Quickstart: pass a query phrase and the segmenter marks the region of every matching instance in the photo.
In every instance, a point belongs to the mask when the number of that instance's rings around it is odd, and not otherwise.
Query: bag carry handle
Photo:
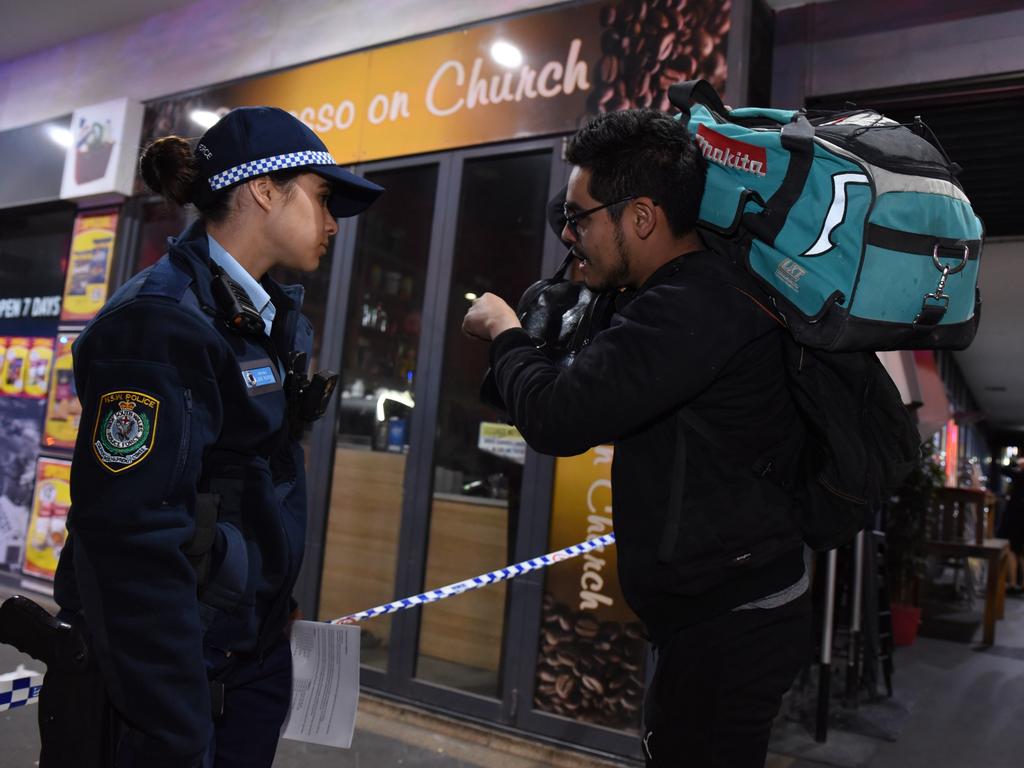
[[[790,152],[790,161],[781,185],[766,203],[763,212],[744,215],[743,222],[749,232],[769,245],[774,246],[775,239],[784,226],[790,210],[802,193],[812,166],[814,155],[814,129],[802,113],[796,113],[793,120],[782,127],[780,134],[781,146]]]
[[[668,90],[669,102],[682,113],[681,120],[688,124],[691,116],[691,107],[693,103],[701,104],[707,107],[713,112],[727,119],[730,117],[730,112],[723,104],[718,94],[708,81],[702,79],[681,82],[671,85]]]
[[[730,119],[737,122],[742,121],[767,120],[782,125],[791,122],[798,111],[772,108],[751,107],[733,108],[730,113]]]
[[[743,216],[743,223],[752,234],[771,246],[785,223],[791,208],[801,194],[811,169],[814,153],[814,129],[802,112],[794,112],[790,121],[782,126],[780,137],[782,146],[790,152],[790,161],[782,184],[766,203],[763,212]],[[682,114],[681,119],[690,122],[692,103],[700,103],[727,120],[732,121],[732,113],[723,104],[715,89],[705,80],[691,80],[669,86],[669,100]]]

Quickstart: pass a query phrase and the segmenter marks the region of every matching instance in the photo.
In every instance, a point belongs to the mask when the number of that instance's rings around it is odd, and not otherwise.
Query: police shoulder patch
[[[100,397],[92,441],[93,451],[99,463],[111,472],[117,474],[138,464],[151,453],[155,438],[160,401],[156,398],[140,392],[120,390],[106,393]]]

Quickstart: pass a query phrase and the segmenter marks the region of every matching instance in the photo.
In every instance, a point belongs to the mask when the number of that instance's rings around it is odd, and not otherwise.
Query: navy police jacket
[[[262,280],[277,309],[271,336],[242,335],[228,328],[216,308],[205,228],[197,222],[175,241],[162,259],[121,287],[74,343],[74,372],[83,411],[72,467],[69,537],[58,567],[54,594],[64,613],[82,610],[113,705],[127,724],[128,750],[148,765],[190,765],[201,756],[213,732],[207,666],[231,652],[259,654],[282,635],[303,551],[307,507],[302,447],[288,437],[281,365],[289,350],[311,352],[312,328],[300,311],[302,288]],[[198,590],[197,573],[186,554],[196,532],[197,499],[220,498],[210,583]]]

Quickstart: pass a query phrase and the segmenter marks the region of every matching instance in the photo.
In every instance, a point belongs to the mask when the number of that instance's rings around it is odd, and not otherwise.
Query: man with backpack
[[[653,110],[629,110],[598,116],[569,142],[567,157],[574,165],[567,190],[563,239],[570,243],[585,283],[594,291],[622,290],[609,327],[596,333],[568,367],[556,366],[521,327],[515,311],[491,293],[475,301],[464,319],[464,332],[490,342],[494,382],[512,421],[535,450],[552,455],[574,455],[596,445],[614,442],[613,503],[620,581],[627,601],[644,623],[657,653],[657,668],[645,702],[643,747],[649,766],[763,766],[773,719],[799,668],[809,660],[810,606],[801,532],[793,492],[801,476],[805,429],[788,387],[783,353],[786,330],[756,304],[757,290],[741,267],[706,249],[695,229],[705,181],[705,164],[684,123]]]

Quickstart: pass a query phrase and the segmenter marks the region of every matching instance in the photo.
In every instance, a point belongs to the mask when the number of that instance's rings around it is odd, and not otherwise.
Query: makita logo
[[[765,148],[752,145],[732,139],[716,132],[704,125],[700,125],[695,138],[697,143],[706,159],[722,166],[762,176],[766,175],[767,167],[766,152]]]

